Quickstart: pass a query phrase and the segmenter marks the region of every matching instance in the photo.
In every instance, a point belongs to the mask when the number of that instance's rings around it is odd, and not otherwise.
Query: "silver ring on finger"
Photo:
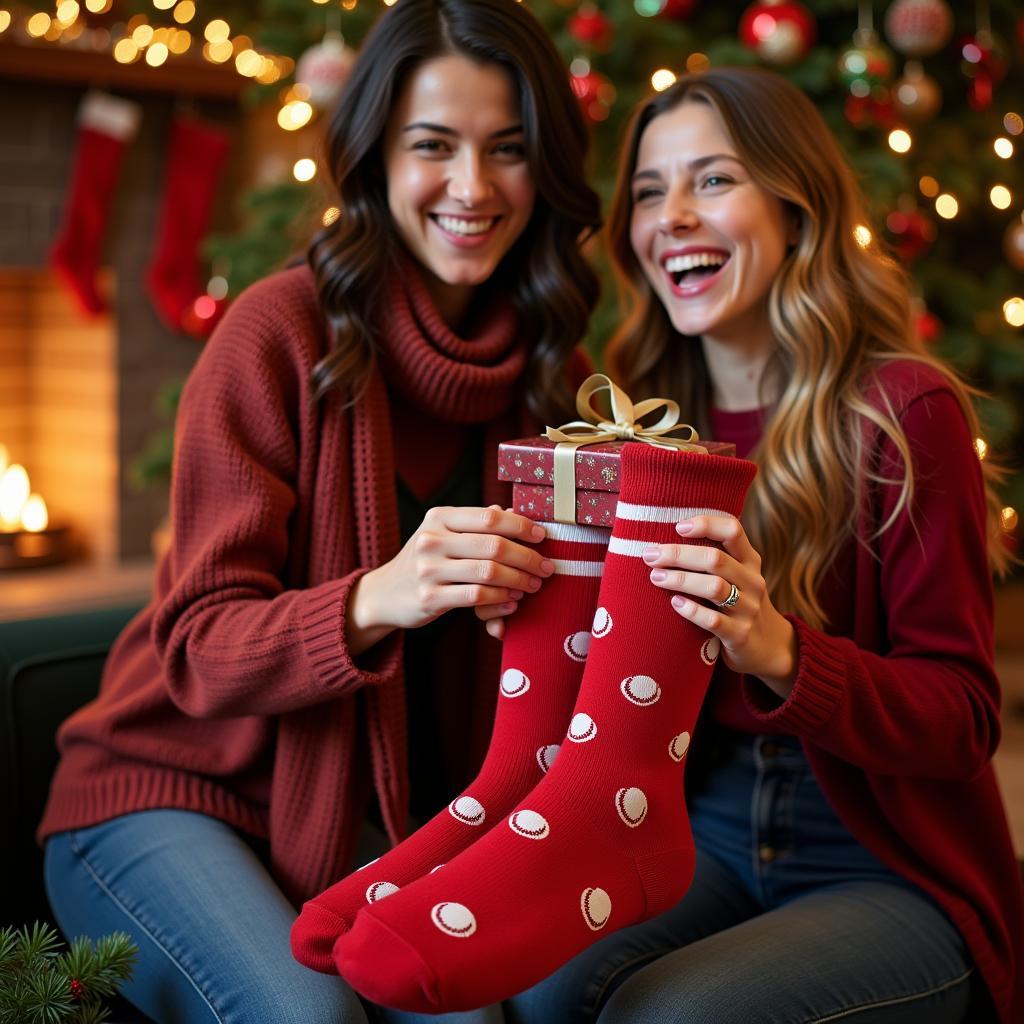
[[[727,609],[735,606],[739,600],[741,592],[734,582],[727,597],[722,601],[716,603],[718,607]]]

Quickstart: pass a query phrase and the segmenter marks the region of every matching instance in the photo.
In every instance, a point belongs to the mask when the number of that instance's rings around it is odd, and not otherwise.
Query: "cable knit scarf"
[[[484,436],[483,494],[485,503],[508,503],[507,486],[497,481],[496,460],[498,441],[535,431],[536,426],[525,412],[521,398],[521,377],[526,364],[526,346],[517,334],[517,317],[508,302],[496,301],[470,338],[459,338],[445,324],[416,270],[408,263],[390,285],[377,365],[364,396],[350,411],[351,487],[358,565],[372,569],[390,560],[400,549],[394,449],[389,400],[402,400],[430,415],[453,422],[481,425]],[[315,761],[304,760],[313,778],[307,790],[310,799],[332,801],[337,808],[328,831],[313,834],[310,823],[318,816],[302,814],[300,807],[287,814],[288,825],[272,831],[272,855],[278,876],[293,895],[307,897],[333,883],[344,869],[358,823],[350,819],[353,808],[339,806],[338,791],[344,751],[338,749],[344,715],[351,714],[353,702],[342,701],[281,718],[278,740],[282,748],[320,751]],[[399,649],[397,668],[387,681],[363,689],[374,782],[385,825],[392,843],[404,836],[408,799],[404,682]]]

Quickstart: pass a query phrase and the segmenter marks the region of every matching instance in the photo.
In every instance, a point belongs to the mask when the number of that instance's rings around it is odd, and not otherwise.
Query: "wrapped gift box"
[[[554,453],[556,442],[540,436],[503,442],[499,447],[498,464],[498,478],[513,483],[513,506],[516,511],[534,520],[554,521]],[[575,453],[576,523],[605,526],[612,526],[619,485],[619,458],[623,444],[632,442],[610,441],[578,448]],[[734,444],[712,441],[695,441],[712,454],[733,458],[736,453]]]

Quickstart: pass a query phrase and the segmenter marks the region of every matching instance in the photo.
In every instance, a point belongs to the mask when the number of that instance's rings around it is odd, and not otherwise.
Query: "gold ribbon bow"
[[[691,425],[679,422],[679,405],[673,400],[662,398],[649,398],[635,405],[627,394],[605,375],[596,373],[586,379],[577,391],[576,408],[582,419],[546,429],[544,436],[557,443],[554,452],[554,515],[556,522],[575,523],[575,457],[577,448],[618,440],[634,441],[707,455],[707,449],[692,442],[699,441],[699,433]],[[602,391],[609,392],[613,420],[604,420],[592,406],[591,397]],[[639,425],[637,421],[660,408],[664,410],[659,420],[650,427]],[[689,431],[686,439],[666,436],[677,429]]]

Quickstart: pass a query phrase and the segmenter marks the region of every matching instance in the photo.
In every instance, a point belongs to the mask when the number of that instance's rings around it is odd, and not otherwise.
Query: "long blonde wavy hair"
[[[924,347],[913,332],[908,275],[876,241],[864,246],[855,238],[855,226],[869,224],[864,197],[840,149],[814,105],[799,89],[772,72],[743,68],[720,68],[682,77],[667,90],[648,99],[634,115],[623,151],[607,233],[628,315],[607,350],[608,368],[636,395],[671,395],[681,402],[686,418],[707,432],[710,384],[699,340],[677,334],[630,245],[631,185],[641,134],[653,119],[683,102],[704,102],[717,114],[754,182],[781,199],[799,220],[799,236],[774,281],[768,299],[770,324],[778,345],[761,381],[761,392],[773,405],[762,439],[751,456],[760,466],[742,519],[753,544],[761,554],[769,593],[779,609],[796,613],[817,629],[827,624],[817,588],[842,544],[855,534],[856,513],[871,482],[900,485],[898,504],[876,534],[882,534],[905,508],[913,509],[914,479],[908,441],[883,391],[875,389],[877,370],[889,361],[911,359],[940,371],[950,383],[974,438],[980,429],[971,397],[978,393]],[[1000,540],[999,501],[994,486],[1005,472],[988,460],[982,463],[987,497],[990,563],[1003,572],[1011,558]],[[868,422],[889,437],[902,458],[902,479],[883,478],[871,464],[864,427]]]

